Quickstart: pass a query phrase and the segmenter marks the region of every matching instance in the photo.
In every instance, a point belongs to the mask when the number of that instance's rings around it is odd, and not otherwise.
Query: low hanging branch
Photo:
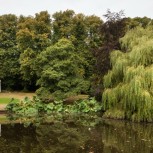
[[[152,36],[153,30],[149,27],[145,29],[139,27],[132,30],[127,33],[121,40],[122,48],[126,49],[127,53],[123,53],[119,51],[115,51],[111,53],[111,58],[112,70],[107,73],[104,78],[104,82],[105,90],[103,94],[103,107],[106,111],[104,116],[108,117],[115,118],[129,119],[135,121],[146,121],[153,122],[153,34]]]

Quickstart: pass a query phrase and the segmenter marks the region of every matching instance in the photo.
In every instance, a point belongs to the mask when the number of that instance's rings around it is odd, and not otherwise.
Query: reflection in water
[[[133,123],[118,121],[105,120],[99,125],[95,127],[90,127],[86,126],[76,125],[73,123],[64,123],[60,122],[56,123],[50,123],[42,124],[36,127],[30,126],[26,128],[22,125],[18,124],[10,125],[2,125],[2,133],[0,139],[0,153],[153,153],[153,124],[141,124]]]
[[[107,121],[106,120],[105,125],[100,127],[103,137],[102,141],[104,145],[104,152],[108,153],[112,152],[113,153],[118,153],[122,152],[127,153],[153,153],[153,125],[151,124],[141,124],[125,122],[117,121]]]
[[[0,137],[1,135],[1,123],[0,125]]]

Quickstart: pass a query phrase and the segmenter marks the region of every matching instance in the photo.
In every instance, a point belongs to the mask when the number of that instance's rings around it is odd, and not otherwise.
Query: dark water
[[[44,123],[38,126],[30,126],[25,128],[23,125],[19,124],[10,125],[10,124],[5,125],[1,125],[0,148],[0,153],[153,153],[153,124],[141,124],[125,122],[117,121],[106,120],[94,127],[78,125],[77,126],[73,123],[64,123],[60,122],[58,123]]]

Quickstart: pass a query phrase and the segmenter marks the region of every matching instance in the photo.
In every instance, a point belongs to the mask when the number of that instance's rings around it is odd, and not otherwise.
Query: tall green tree
[[[141,27],[138,27],[128,32],[121,40],[122,49],[126,50],[126,54],[120,51],[115,51],[111,53],[111,58],[112,70],[108,72],[108,74],[104,76],[104,82],[105,90],[103,94],[103,102],[105,111],[105,116],[117,118],[128,119],[135,121],[153,121],[153,46],[153,27],[148,27],[145,29]]]
[[[24,80],[25,88],[29,88],[34,89],[36,84],[37,77],[36,72],[37,71],[34,66],[36,61],[35,61],[38,54],[49,46],[50,46],[51,42],[51,21],[50,16],[47,11],[42,11],[44,12],[37,13],[36,12],[35,17],[30,17],[32,16],[26,17],[20,16],[18,25],[17,40],[18,46],[21,51],[21,54],[19,60],[21,65],[20,66],[21,73],[22,75],[22,79]]]
[[[67,38],[67,39],[71,37],[72,37],[72,32],[73,32],[72,30],[74,25],[73,24],[73,18],[75,14],[76,13],[72,10],[65,10],[67,11],[63,11],[57,12],[52,15],[53,19],[52,26],[52,41],[53,45],[55,43],[62,38]]]
[[[2,81],[2,89],[9,89],[13,88],[17,90],[17,89],[19,90],[21,85],[19,80],[20,80],[19,62],[18,60],[20,55],[20,51],[17,46],[16,38],[17,28],[17,18],[15,15],[11,14],[6,14],[8,15],[4,15],[0,16],[0,78]]]
[[[49,92],[50,93],[56,98],[64,98],[68,96],[77,94],[82,93],[86,93],[89,87],[89,82],[84,79],[84,69],[82,65],[81,64],[82,60],[81,58],[75,51],[74,45],[67,39],[61,39],[54,45],[49,47],[38,55],[37,60],[37,62],[38,74],[40,78],[37,83],[41,88],[36,92],[40,93],[44,91],[44,90]]]
[[[93,15],[89,16],[86,16],[85,20],[86,24],[86,30],[87,34],[85,35],[87,35],[85,41],[88,45],[89,48],[92,49],[97,48],[102,45],[102,40],[103,36],[101,35],[100,30],[101,25],[103,25],[103,21],[100,18],[100,17]]]
[[[92,50],[94,48],[96,48],[102,44],[102,37],[100,33],[100,26],[102,25],[103,21],[98,17],[93,15],[89,16],[85,16],[85,15],[81,13],[77,14],[72,10],[68,10],[64,11],[56,12],[57,13],[53,14],[53,21],[52,25],[53,27],[53,31],[52,42],[54,43],[58,41],[58,40],[62,38],[66,38],[70,40],[73,44],[75,47],[75,52],[82,58],[84,58],[82,65],[83,65],[85,72],[85,76],[87,80],[91,79],[91,77],[93,73],[93,66],[95,61],[94,58]]]

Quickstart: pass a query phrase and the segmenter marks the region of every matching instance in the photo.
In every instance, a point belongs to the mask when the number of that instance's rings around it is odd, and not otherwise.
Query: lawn
[[[2,115],[1,113],[0,118],[0,124],[3,123],[8,122],[8,119],[6,115]]]
[[[12,99],[12,98],[0,98],[0,104],[8,104]],[[20,99],[13,98],[13,100],[14,102],[18,102],[19,100]]]
[[[32,98],[35,94],[36,93],[31,93],[17,92],[3,92],[1,93],[0,94],[0,104],[2,102],[3,103],[7,103],[13,98],[16,100],[22,100],[26,97],[29,97],[31,100]]]
[[[31,93],[17,92],[1,92],[0,95],[0,110],[5,110],[6,106],[12,99],[13,97],[15,103],[16,102],[22,100],[26,97],[29,97],[31,100],[34,95],[35,97],[35,93]]]

